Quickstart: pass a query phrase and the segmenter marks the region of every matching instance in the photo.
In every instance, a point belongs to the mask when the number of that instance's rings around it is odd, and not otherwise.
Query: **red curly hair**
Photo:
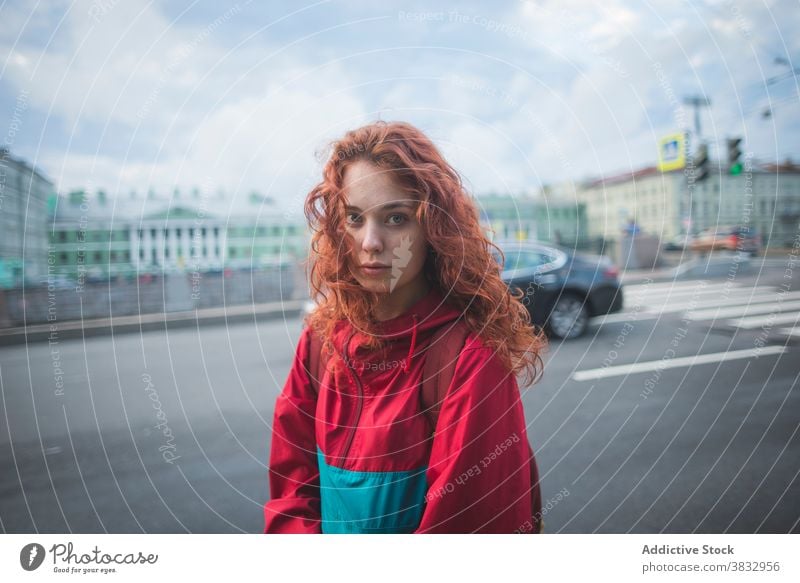
[[[503,252],[484,235],[475,203],[465,190],[461,179],[426,135],[409,123],[377,121],[346,133],[344,137],[331,144],[332,151],[323,169],[323,180],[310,191],[305,202],[305,215],[312,231],[311,252],[306,268],[313,296],[318,299],[318,306],[306,319],[306,323],[319,334],[328,350],[332,350],[331,338],[339,320],[346,320],[362,331],[367,348],[380,349],[385,343],[377,332],[374,310],[380,295],[363,289],[347,266],[354,247],[352,237],[345,228],[343,180],[346,168],[357,160],[366,161],[381,169],[390,170],[396,183],[419,203],[415,214],[423,229],[429,249],[424,268],[427,280],[444,294],[449,304],[463,313],[465,322],[514,374],[524,373],[525,386],[536,381],[543,364],[540,354],[547,346],[546,336],[531,325],[529,312],[522,303],[523,290],[510,290],[501,278],[500,269],[491,252],[492,247],[504,258]]]

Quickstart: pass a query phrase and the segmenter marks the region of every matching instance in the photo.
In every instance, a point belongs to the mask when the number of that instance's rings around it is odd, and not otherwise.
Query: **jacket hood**
[[[428,294],[419,300],[402,314],[394,318],[380,322],[378,326],[378,332],[390,345],[388,354],[404,354],[402,369],[407,372],[413,358],[421,354],[419,347],[424,345],[431,336],[443,325],[457,320],[460,315],[459,311],[447,303],[444,296],[436,287],[432,286]],[[356,330],[349,321],[342,321],[334,335],[333,343],[340,355],[345,355],[353,364],[354,369],[361,375],[365,366],[373,360],[384,358],[379,354],[370,354],[365,350],[358,351],[365,345],[366,335]]]

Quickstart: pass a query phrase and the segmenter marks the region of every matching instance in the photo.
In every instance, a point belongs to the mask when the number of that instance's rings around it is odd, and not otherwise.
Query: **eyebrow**
[[[377,206],[377,210],[381,210],[385,211],[390,210],[397,208],[406,208],[412,210],[416,208],[415,204],[407,202],[395,202]],[[350,205],[346,205],[345,208],[347,210],[362,211],[359,207]]]

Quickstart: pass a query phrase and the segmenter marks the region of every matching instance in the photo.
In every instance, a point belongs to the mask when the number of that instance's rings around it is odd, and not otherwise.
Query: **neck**
[[[430,285],[425,277],[421,277],[417,282],[407,285],[393,293],[389,293],[382,296],[375,310],[375,316],[378,321],[385,321],[399,316],[403,314],[412,306],[428,294],[430,290]]]

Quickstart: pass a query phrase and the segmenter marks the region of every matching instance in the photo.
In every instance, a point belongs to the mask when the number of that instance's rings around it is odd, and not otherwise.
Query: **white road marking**
[[[783,346],[765,346],[767,347],[740,350],[668,359],[664,359],[584,370],[573,373],[572,379],[576,381],[583,381],[646,372],[671,368],[688,367],[731,360],[752,358],[761,355],[780,354],[788,350]]]
[[[752,303],[726,308],[715,308],[711,309],[687,311],[685,318],[692,320],[704,320],[761,314],[774,313],[780,313],[800,309],[800,301],[790,302],[779,302],[762,303],[758,304]]]
[[[629,321],[650,320],[655,319],[666,313],[686,312],[687,316],[706,308],[716,308],[726,306],[746,306],[776,303],[790,299],[800,298],[800,291],[795,292],[788,292],[780,296],[776,292],[756,295],[751,298],[730,297],[722,300],[693,301],[694,311],[687,311],[688,303],[684,301],[673,305],[663,306],[645,306],[642,302],[629,304],[627,296],[625,302],[627,306],[636,305],[640,306],[638,313],[634,310],[630,309],[618,313],[597,317],[592,320],[593,324],[602,324]],[[747,299],[744,304],[742,299]]]
[[[800,317],[800,311],[779,316],[772,314],[765,316],[756,316],[736,319],[734,320],[726,320],[724,324],[743,329],[750,329],[759,328],[763,326],[773,326],[777,324],[797,324]]]
[[[723,285],[725,284],[709,284],[707,280],[696,280],[694,281],[688,281],[665,282],[649,284],[623,285],[624,289],[633,293],[635,293],[641,290],[655,290],[678,289],[690,287],[706,287]]]
[[[761,294],[775,289],[770,286],[759,286],[752,288],[731,288],[725,295],[721,295],[721,290],[689,290],[683,292],[668,294],[649,294],[645,293],[635,294],[631,294],[625,293],[625,298],[633,300],[664,301],[671,300],[674,302],[681,301],[685,301],[685,299],[695,297],[702,298],[710,296],[719,298],[720,297],[728,298],[751,294]]]

